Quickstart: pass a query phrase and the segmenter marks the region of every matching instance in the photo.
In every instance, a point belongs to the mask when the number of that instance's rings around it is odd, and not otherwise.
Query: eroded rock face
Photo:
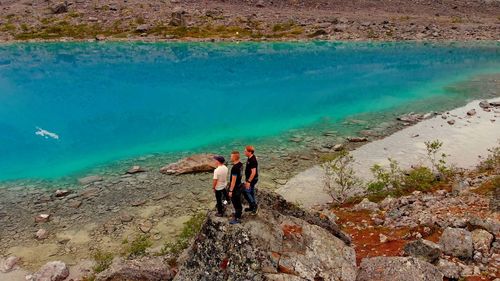
[[[472,236],[470,232],[465,229],[457,228],[453,228],[448,227],[444,231],[440,239],[440,244],[444,253],[452,256],[466,259],[472,257],[473,253],[473,247]]]
[[[285,214],[279,206],[271,204],[265,204],[261,203],[262,208],[257,216],[245,217],[243,223],[239,225],[228,225],[228,218],[218,218],[212,215],[208,217],[199,236],[190,249],[179,260],[179,272],[174,280],[312,280],[318,279],[325,280],[355,280],[356,274],[355,251],[329,230],[313,223],[309,223],[307,215],[302,217]],[[334,224],[325,217],[324,224]],[[260,198],[267,197],[259,194]]]
[[[110,267],[96,276],[96,281],[161,281],[172,280],[175,274],[175,272],[169,268],[166,261],[161,258],[145,258],[141,260],[131,260],[115,259]]]
[[[472,232],[472,238],[474,249],[477,251],[485,252],[489,252],[492,243],[494,239],[494,236],[490,233],[482,229],[477,229],[473,231]]]
[[[431,264],[412,257],[376,257],[372,258],[366,258],[362,260],[356,281],[389,281],[387,280],[396,281],[443,281],[443,275],[436,267]]]
[[[182,174],[193,173],[208,172],[213,171],[216,167],[214,163],[213,154],[201,154],[197,155],[182,159],[175,163],[170,164],[160,169],[160,172],[166,174],[178,174],[176,175]]]

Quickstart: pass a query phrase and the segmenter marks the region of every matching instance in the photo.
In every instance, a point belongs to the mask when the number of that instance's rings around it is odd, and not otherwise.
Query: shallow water
[[[154,43],[72,43],[16,44],[0,45],[0,180],[29,179],[55,179],[84,171],[96,165],[152,153],[196,152],[203,148],[235,140],[250,141],[284,133],[292,129],[308,127],[325,121],[334,124],[347,117],[358,114],[372,114],[403,108],[436,109],[434,101],[455,102],[473,97],[478,93],[457,94],[448,87],[483,74],[500,74],[500,45],[496,42],[476,44],[371,43],[338,43],[310,42],[306,43]]]

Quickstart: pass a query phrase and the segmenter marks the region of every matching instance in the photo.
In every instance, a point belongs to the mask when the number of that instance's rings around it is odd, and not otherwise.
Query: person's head
[[[224,164],[225,162],[225,160],[223,156],[217,155],[218,156],[214,156],[213,158],[215,162],[216,166],[220,166]]]
[[[231,154],[231,161],[234,163],[236,163],[240,161],[240,155],[239,151],[233,151]]]
[[[247,157],[251,157],[254,154],[255,150],[253,146],[249,145],[245,147],[245,154]]]

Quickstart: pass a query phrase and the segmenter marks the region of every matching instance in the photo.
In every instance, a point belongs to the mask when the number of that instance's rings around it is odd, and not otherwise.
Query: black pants
[[[235,210],[235,218],[237,219],[241,219],[242,213],[243,207],[242,209],[241,194],[241,187],[235,187],[232,194],[231,201]]]
[[[228,197],[226,189],[222,189],[224,190],[216,190],[215,193],[217,204],[217,210],[218,214],[224,214],[225,209],[223,203],[223,199],[224,201]]]

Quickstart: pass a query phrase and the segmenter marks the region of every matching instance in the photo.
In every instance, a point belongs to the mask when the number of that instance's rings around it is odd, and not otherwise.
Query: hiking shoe
[[[252,208],[248,207],[243,210],[246,212],[251,212],[254,210]]]
[[[238,219],[234,219],[230,221],[229,224],[233,225],[238,224],[240,224],[242,222]]]
[[[224,214],[220,214],[218,213],[214,215],[217,217],[224,217]]]
[[[257,207],[251,211],[252,216],[253,215],[257,215],[258,213],[258,208]]]

